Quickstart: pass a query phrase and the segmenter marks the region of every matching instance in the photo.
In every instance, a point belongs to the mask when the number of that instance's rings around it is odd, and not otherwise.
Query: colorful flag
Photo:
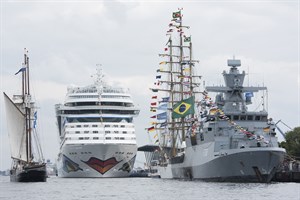
[[[37,111],[34,112],[34,117],[33,128],[36,128],[37,116]]]
[[[181,12],[179,11],[177,12],[173,12],[172,17],[175,18],[180,18],[181,16]]]
[[[150,109],[151,112],[156,112],[156,109],[152,107]]]
[[[193,96],[191,97],[183,100],[177,103],[173,106],[173,109],[172,118],[177,118],[184,117],[190,114],[194,114],[194,98]]]
[[[152,102],[151,105],[152,106],[156,106],[157,103],[156,102]]]
[[[16,76],[18,73],[26,71],[26,67],[24,66],[20,69],[19,70],[19,71],[15,73]]]
[[[191,42],[191,37],[184,37],[184,42]]]
[[[154,136],[154,138],[158,137],[158,133],[157,132]]]
[[[209,110],[209,115],[215,115],[217,113],[218,109],[214,108],[213,108]]]
[[[158,64],[160,65],[168,63],[165,61],[163,61]]]
[[[152,99],[157,99],[157,96],[152,96]]]
[[[254,96],[253,93],[254,92],[246,92],[245,95],[246,98],[249,97],[247,98],[252,97]]]
[[[164,122],[160,124],[160,128],[168,126],[167,125],[167,121]]]
[[[184,60],[180,63],[183,65],[185,65],[190,64],[190,61],[186,60]]]
[[[162,102],[168,102],[169,101],[169,97],[162,97]]]
[[[149,118],[156,118],[156,115],[152,116]]]
[[[168,48],[163,49],[166,51],[168,51]]]
[[[162,104],[158,106],[158,110],[167,110],[167,105],[168,107],[167,103],[163,103],[165,104]]]
[[[148,132],[151,132],[155,130],[154,126],[153,126],[149,128],[148,127]]]
[[[162,120],[167,119],[167,112],[164,112],[159,114],[158,113],[157,118],[158,120]]]

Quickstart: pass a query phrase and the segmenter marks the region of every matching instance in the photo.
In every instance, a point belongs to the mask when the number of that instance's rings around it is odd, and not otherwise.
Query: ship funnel
[[[238,67],[241,66],[241,61],[239,60],[232,59],[228,59],[227,62],[228,66],[234,67]]]

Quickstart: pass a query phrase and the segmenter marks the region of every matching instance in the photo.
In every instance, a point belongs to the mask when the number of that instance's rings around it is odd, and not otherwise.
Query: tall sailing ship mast
[[[29,61],[28,52],[25,48],[24,58],[24,62],[21,68],[15,75],[22,73],[22,95],[14,95],[12,101],[4,92],[4,97],[5,103],[8,128],[8,132],[10,137],[11,155],[13,161],[12,168],[10,172],[11,181],[24,182],[42,182],[46,181],[47,174],[46,173],[46,166],[43,159],[42,152],[39,141],[37,136],[36,129],[37,112],[35,110],[35,105],[31,98],[30,90],[29,67]],[[34,153],[36,156],[35,158]]]
[[[150,110],[156,114],[150,118],[157,120],[151,123],[154,125],[147,130],[150,132],[155,131],[154,137],[156,141],[164,151],[161,152],[170,158],[175,157],[185,146],[186,133],[191,126],[195,118],[194,114],[195,98],[198,93],[199,95],[199,86],[200,76],[195,75],[195,64],[199,62],[199,61],[193,59],[191,35],[185,33],[190,27],[183,24],[182,8],[173,13],[171,22],[169,25],[169,29],[166,34],[168,38],[165,49],[165,53],[159,54],[163,61],[159,63],[160,65],[156,77],[155,87],[150,89],[154,92],[152,99],[153,99]]]

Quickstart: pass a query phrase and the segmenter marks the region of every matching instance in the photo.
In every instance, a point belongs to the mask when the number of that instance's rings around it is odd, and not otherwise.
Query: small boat
[[[12,166],[10,172],[10,181],[15,182],[46,182],[47,175],[46,170],[46,164],[44,161],[41,148],[37,134],[36,126],[37,118],[37,113],[35,104],[32,100],[30,92],[29,71],[29,61],[28,52],[25,48],[23,67],[14,75],[22,74],[22,95],[14,95],[12,99],[4,92],[4,98],[6,113],[8,133],[9,134],[12,160]]]

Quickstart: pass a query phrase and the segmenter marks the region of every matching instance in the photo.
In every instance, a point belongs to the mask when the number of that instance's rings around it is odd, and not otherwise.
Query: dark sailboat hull
[[[10,170],[10,181],[13,182],[46,182],[47,176],[46,165],[44,164],[40,164],[42,165],[36,165],[24,167],[24,169],[20,170],[18,169],[14,169]]]

